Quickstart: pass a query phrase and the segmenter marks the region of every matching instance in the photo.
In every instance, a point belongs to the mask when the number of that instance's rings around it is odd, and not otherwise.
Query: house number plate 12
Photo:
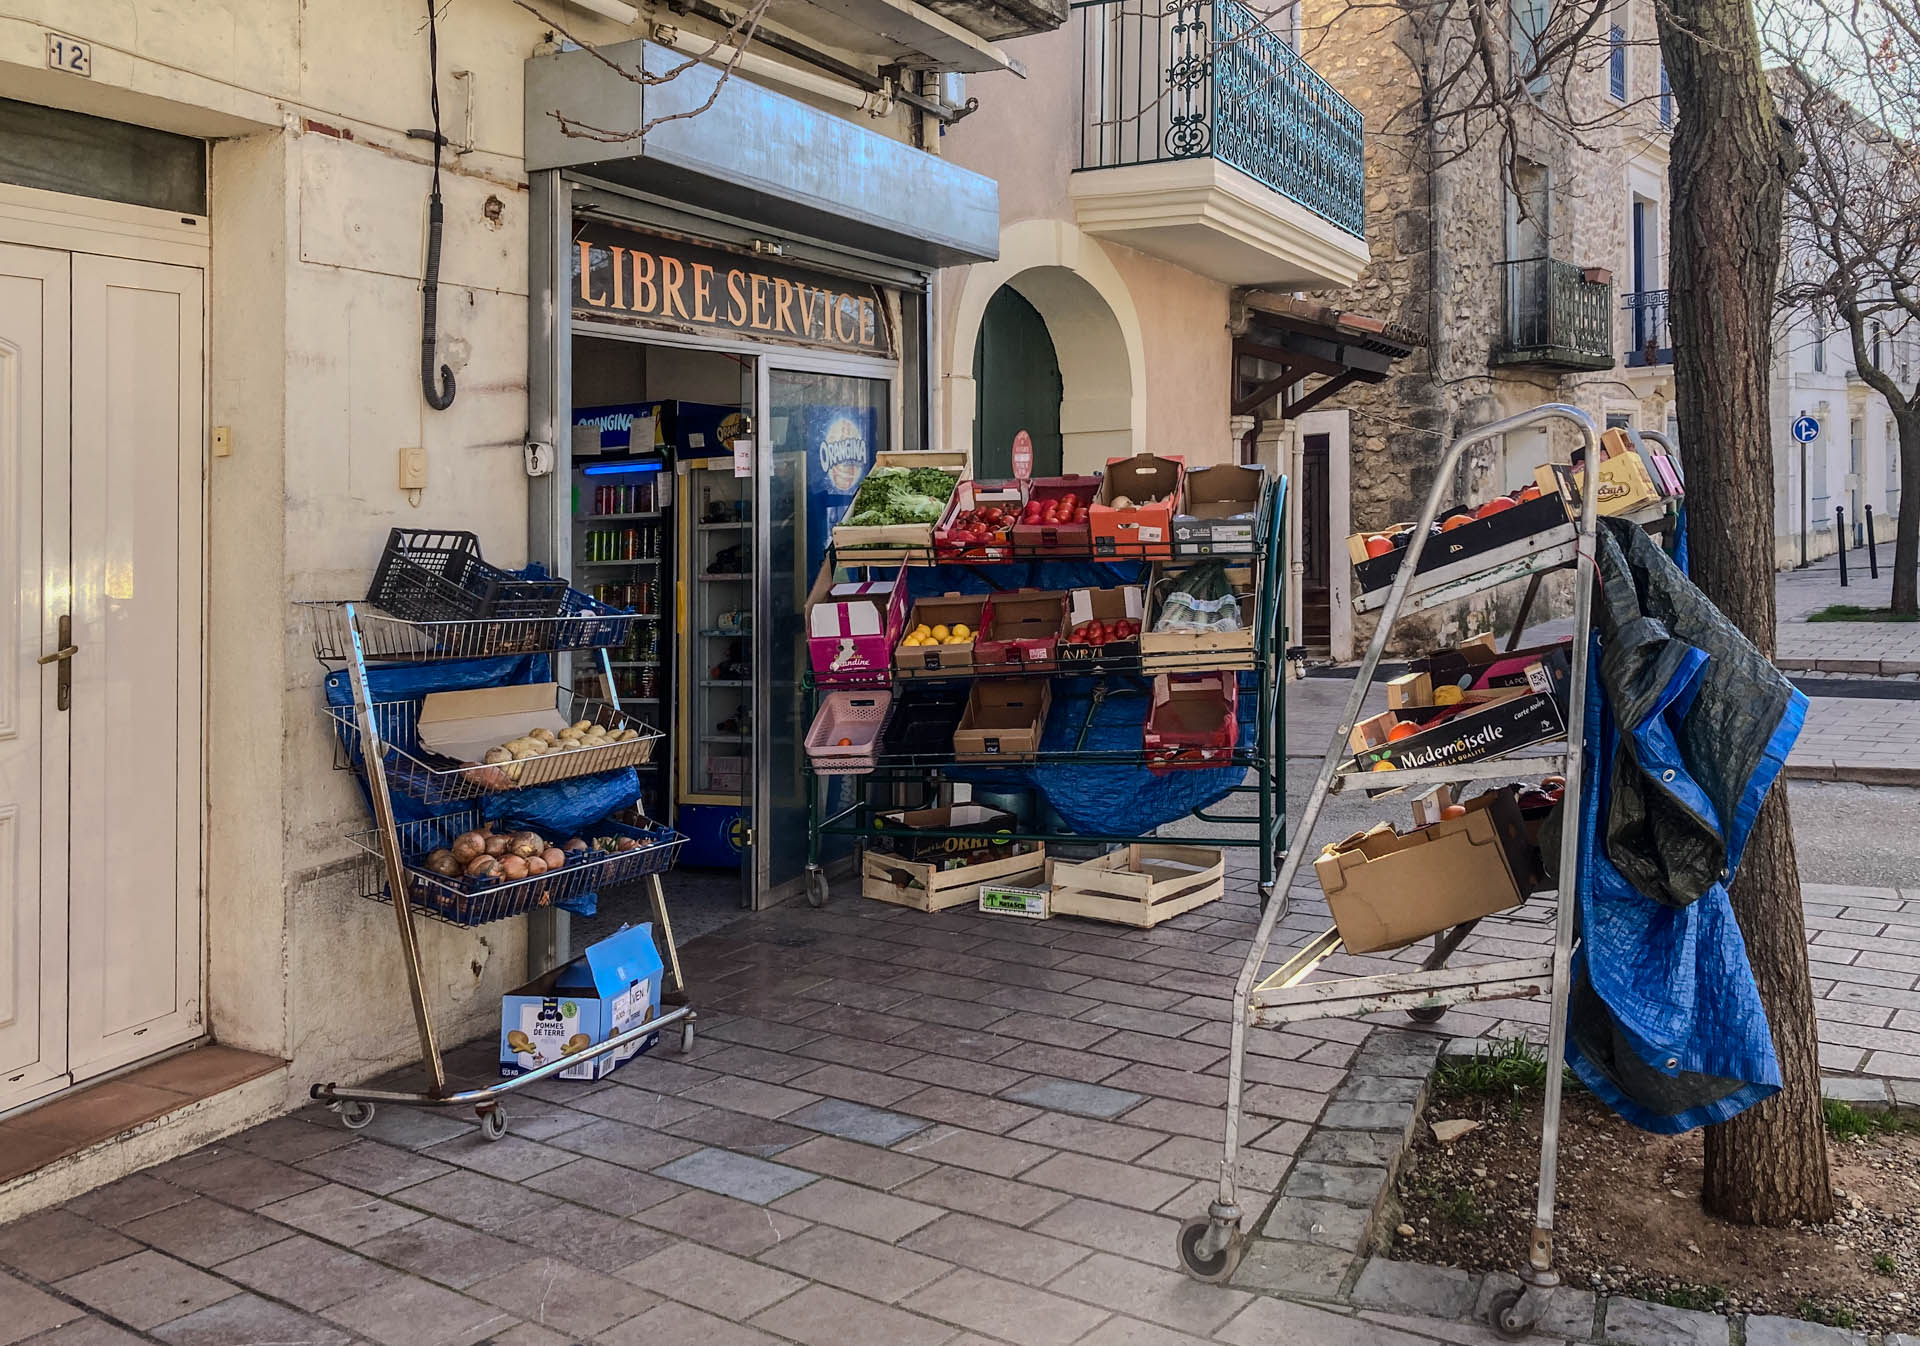
[[[92,70],[92,53],[90,43],[48,31],[47,36],[47,64],[49,68],[90,78]]]

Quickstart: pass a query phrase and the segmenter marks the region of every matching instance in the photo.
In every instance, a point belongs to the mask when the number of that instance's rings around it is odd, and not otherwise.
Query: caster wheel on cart
[[[479,1113],[480,1131],[488,1141],[498,1141],[506,1135],[508,1126],[507,1116],[501,1108],[495,1106]]]
[[[1202,1242],[1215,1223],[1208,1217],[1199,1215],[1185,1222],[1178,1233],[1177,1250],[1182,1269],[1191,1277],[1204,1283],[1217,1284],[1226,1282],[1237,1268],[1244,1252],[1244,1235],[1236,1226],[1228,1231],[1226,1244],[1210,1255],[1203,1255]]]
[[[823,871],[819,866],[807,866],[805,878],[805,893],[809,905],[814,908],[824,908],[828,899],[828,884]]]
[[[681,1027],[679,1049],[680,1054],[684,1055],[692,1053],[695,1040],[695,1026],[691,1020],[684,1020]]]
[[[365,1128],[373,1121],[375,1114],[375,1105],[360,1101],[343,1101],[335,1106],[346,1129],[358,1131]]]
[[[1489,1323],[1497,1335],[1505,1339],[1520,1340],[1531,1335],[1536,1324],[1535,1318],[1521,1316],[1519,1311],[1524,1292],[1518,1289],[1505,1290],[1493,1298],[1489,1307]]]
[[[1406,1011],[1407,1017],[1415,1023],[1430,1024],[1439,1022],[1447,1012],[1448,1006],[1433,1006],[1413,1008]]]

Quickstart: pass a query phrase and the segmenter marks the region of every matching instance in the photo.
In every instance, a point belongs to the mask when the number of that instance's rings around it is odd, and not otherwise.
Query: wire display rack
[[[1452,1006],[1475,1001],[1549,994],[1551,1000],[1537,1205],[1521,1287],[1497,1295],[1490,1304],[1490,1325],[1499,1336],[1521,1339],[1540,1322],[1559,1277],[1554,1268],[1555,1193],[1570,973],[1574,944],[1581,827],[1561,826],[1554,944],[1551,956],[1451,968],[1446,964],[1478,923],[1469,922],[1439,933],[1418,971],[1310,980],[1326,961],[1345,950],[1337,926],[1316,936],[1263,979],[1260,975],[1294,879],[1313,853],[1310,841],[1328,795],[1347,785],[1382,793],[1380,775],[1351,766],[1350,738],[1397,618],[1436,601],[1461,598],[1526,577],[1531,582],[1507,648],[1516,649],[1544,573],[1557,569],[1574,570],[1574,610],[1565,740],[1550,750],[1537,743],[1517,752],[1458,765],[1393,771],[1391,789],[1468,780],[1518,779],[1547,772],[1565,775],[1563,799],[1580,806],[1599,491],[1585,490],[1571,540],[1556,529],[1527,554],[1492,553],[1416,577],[1416,567],[1460,459],[1470,446],[1510,432],[1555,421],[1570,422],[1583,441],[1588,464],[1600,461],[1600,434],[1591,416],[1570,405],[1548,404],[1479,428],[1454,443],[1435,467],[1431,489],[1388,593],[1377,605],[1381,613],[1277,879],[1282,900],[1267,904],[1234,988],[1223,1151],[1217,1195],[1205,1214],[1185,1221],[1177,1237],[1177,1253],[1183,1269],[1195,1279],[1218,1284],[1231,1278],[1245,1249],[1236,1177],[1249,1029],[1398,1010],[1423,1023],[1435,1022]],[[1630,516],[1647,527],[1673,519],[1678,507],[1670,503]],[[1641,433],[1627,431],[1632,447],[1645,458]],[[1667,438],[1646,432],[1673,457]]]
[[[321,1083],[311,1086],[311,1098],[330,1104],[350,1130],[367,1126],[382,1103],[439,1109],[472,1107],[490,1141],[506,1135],[503,1096],[678,1027],[680,1050],[691,1051],[695,1026],[660,879],[686,839],[668,829],[642,829],[608,821],[589,829],[604,836],[610,849],[567,858],[560,869],[518,880],[496,882],[441,875],[413,861],[483,823],[479,809],[461,810],[401,823],[393,812],[396,789],[423,803],[441,804],[644,762],[662,735],[621,710],[608,648],[625,644],[631,616],[562,586],[567,616],[411,621],[354,601],[301,602],[320,662],[345,670],[352,690],[352,706],[330,707],[339,761],[364,777],[375,826],[349,838],[361,854],[354,874],[359,895],[392,907],[428,1088],[414,1092]],[[679,1004],[592,1046],[486,1087],[450,1092],[427,996],[417,919],[470,927],[510,919],[587,892],[644,879],[665,960],[663,996],[669,987]],[[439,765],[419,754],[416,705],[373,700],[370,666],[595,650],[606,693],[604,701],[560,690],[556,709],[634,736],[620,743],[526,759],[518,782],[498,766]]]
[[[1254,540],[1241,548],[1205,555],[1163,543],[1117,543],[1107,539],[1025,548],[1013,541],[966,553],[938,545],[829,550],[830,562],[848,569],[943,566],[989,571],[1045,562],[1152,562],[1173,570],[1217,560],[1242,576],[1239,605],[1252,637],[1230,648],[1150,651],[1127,656],[1032,664],[969,665],[958,669],[923,669],[899,664],[865,677],[818,682],[806,674],[810,710],[816,713],[826,694],[858,687],[893,689],[897,717],[901,688],[1002,678],[1086,679],[1092,684],[1092,699],[1149,697],[1155,674],[1221,671],[1252,675],[1240,695],[1255,697],[1253,736],[1206,759],[1206,768],[1242,767],[1250,779],[1227,789],[1229,797],[1253,797],[1252,813],[1223,813],[1204,807],[1147,835],[1122,832],[923,830],[928,838],[1047,844],[1188,843],[1256,851],[1262,900],[1268,900],[1286,836],[1283,691],[1284,617],[1282,609],[1287,478],[1280,477],[1263,503]],[[901,805],[874,802],[875,790],[926,785],[947,768],[992,769],[996,759],[956,755],[949,746],[939,751],[875,754],[871,769],[852,775],[823,772],[809,761],[806,897],[816,908],[827,903],[828,885],[822,858],[829,840],[843,840],[859,848],[879,831],[878,816]],[[1073,749],[1040,750],[1000,763],[1009,766],[1152,767],[1145,750],[1088,750],[1083,743],[1093,720],[1091,711]],[[849,782],[850,798],[839,807],[825,806],[822,785],[828,776]]]

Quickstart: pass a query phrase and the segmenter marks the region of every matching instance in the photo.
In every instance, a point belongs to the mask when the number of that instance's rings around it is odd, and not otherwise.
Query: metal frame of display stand
[[[485,1138],[496,1141],[507,1133],[507,1117],[498,1100],[538,1081],[609,1054],[678,1024],[681,1052],[691,1052],[697,1014],[683,1003],[590,1047],[485,1087],[449,1093],[444,1063],[428,1005],[413,902],[385,767],[386,745],[381,739],[369,684],[366,622],[371,621],[382,637],[375,647],[375,661],[419,663],[459,659],[596,651],[609,702],[617,711],[619,702],[607,645],[564,638],[608,619],[601,616],[415,623],[361,610],[362,604],[306,604],[333,639],[317,633],[316,654],[324,664],[344,663],[352,683],[360,769],[364,772],[397,929],[421,1054],[431,1087],[422,1093],[317,1083],[310,1087],[311,1099],[330,1104],[350,1130],[369,1126],[379,1103],[439,1109],[473,1107]],[[646,873],[650,901],[666,956],[666,974],[676,996],[684,1000],[686,990],[658,871]],[[337,608],[338,617],[321,616]]]
[[[1432,487],[1384,602],[1356,599],[1355,609],[1382,611],[1283,864],[1278,884],[1281,901],[1268,903],[1235,987],[1222,1163],[1218,1194],[1206,1214],[1184,1222],[1176,1243],[1181,1266],[1196,1279],[1217,1284],[1231,1278],[1244,1249],[1236,1176],[1248,1030],[1255,1027],[1398,1010],[1421,1022],[1435,1022],[1456,1003],[1550,993],[1551,1003],[1536,1215],[1521,1287],[1495,1297],[1488,1312],[1493,1329],[1503,1337],[1522,1338],[1538,1323],[1559,1280],[1553,1257],[1554,1209],[1569,979],[1573,948],[1581,827],[1561,827],[1553,955],[1458,969],[1445,965],[1478,922],[1439,932],[1419,970],[1309,982],[1312,972],[1345,948],[1336,927],[1317,935],[1263,980],[1258,977],[1327,796],[1361,774],[1340,769],[1352,758],[1351,737],[1395,622],[1405,614],[1528,577],[1531,585],[1508,649],[1515,648],[1544,573],[1571,566],[1576,573],[1565,750],[1549,753],[1528,750],[1455,766],[1396,770],[1387,789],[1558,772],[1566,777],[1562,799],[1580,807],[1593,583],[1596,564],[1599,491],[1585,489],[1571,540],[1560,527],[1519,543],[1417,576],[1418,564],[1457,464],[1468,447],[1512,431],[1556,420],[1572,422],[1584,440],[1590,483],[1600,456],[1599,429],[1590,415],[1570,405],[1547,404],[1477,429],[1452,444],[1435,468]],[[1632,517],[1645,525],[1667,515],[1666,503]],[[1361,785],[1381,789],[1379,777],[1369,772]],[[1629,429],[1629,440],[1639,452],[1641,435]],[[1666,437],[1647,434],[1670,452]]]
[[[859,552],[831,553],[834,564],[852,569],[959,564],[982,570],[1052,561],[1102,562],[1151,561],[1184,568],[1211,560],[1255,570],[1253,597],[1257,617],[1251,656],[1157,655],[1098,661],[1079,672],[1072,665],[1037,671],[1009,665],[1004,672],[974,667],[944,675],[932,673],[904,675],[896,669],[868,683],[815,684],[808,674],[810,711],[817,714],[822,694],[866,687],[900,690],[924,684],[969,684],[981,677],[1096,678],[1096,697],[1143,694],[1130,684],[1117,693],[1112,689],[1118,680],[1151,680],[1156,673],[1253,672],[1258,686],[1254,744],[1237,746],[1219,766],[1243,765],[1256,780],[1231,787],[1229,793],[1258,795],[1257,813],[1250,817],[1196,810],[1186,817],[1203,824],[1247,829],[1247,835],[1104,834],[1028,831],[988,833],[963,829],[925,829],[928,837],[1055,845],[1065,843],[1199,845],[1258,850],[1261,901],[1270,906],[1277,857],[1286,844],[1285,782],[1283,548],[1288,482],[1282,475],[1274,481],[1264,536],[1252,551],[1240,554],[1148,556],[1146,546],[1133,551],[1050,551],[980,559],[926,552],[878,563],[859,560]],[[821,860],[823,838],[846,837],[858,846],[875,834],[878,809],[868,798],[868,785],[922,783],[942,767],[993,768],[993,761],[958,761],[949,753],[877,757],[873,771],[860,774],[823,776],[808,763],[808,847],[805,890],[810,905],[822,907],[828,899],[828,881]],[[1040,751],[1006,766],[1093,765],[1149,767],[1144,753],[1076,750]],[[831,778],[855,781],[852,804],[823,814],[820,783]]]

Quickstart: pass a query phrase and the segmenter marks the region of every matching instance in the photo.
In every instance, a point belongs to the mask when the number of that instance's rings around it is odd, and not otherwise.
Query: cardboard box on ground
[[[588,947],[581,956],[502,996],[500,1075],[510,1078],[591,1047],[660,1014],[663,966],[655,948],[651,923],[626,927]],[[657,1043],[657,1032],[595,1059],[557,1072],[559,1079],[597,1080]]]

